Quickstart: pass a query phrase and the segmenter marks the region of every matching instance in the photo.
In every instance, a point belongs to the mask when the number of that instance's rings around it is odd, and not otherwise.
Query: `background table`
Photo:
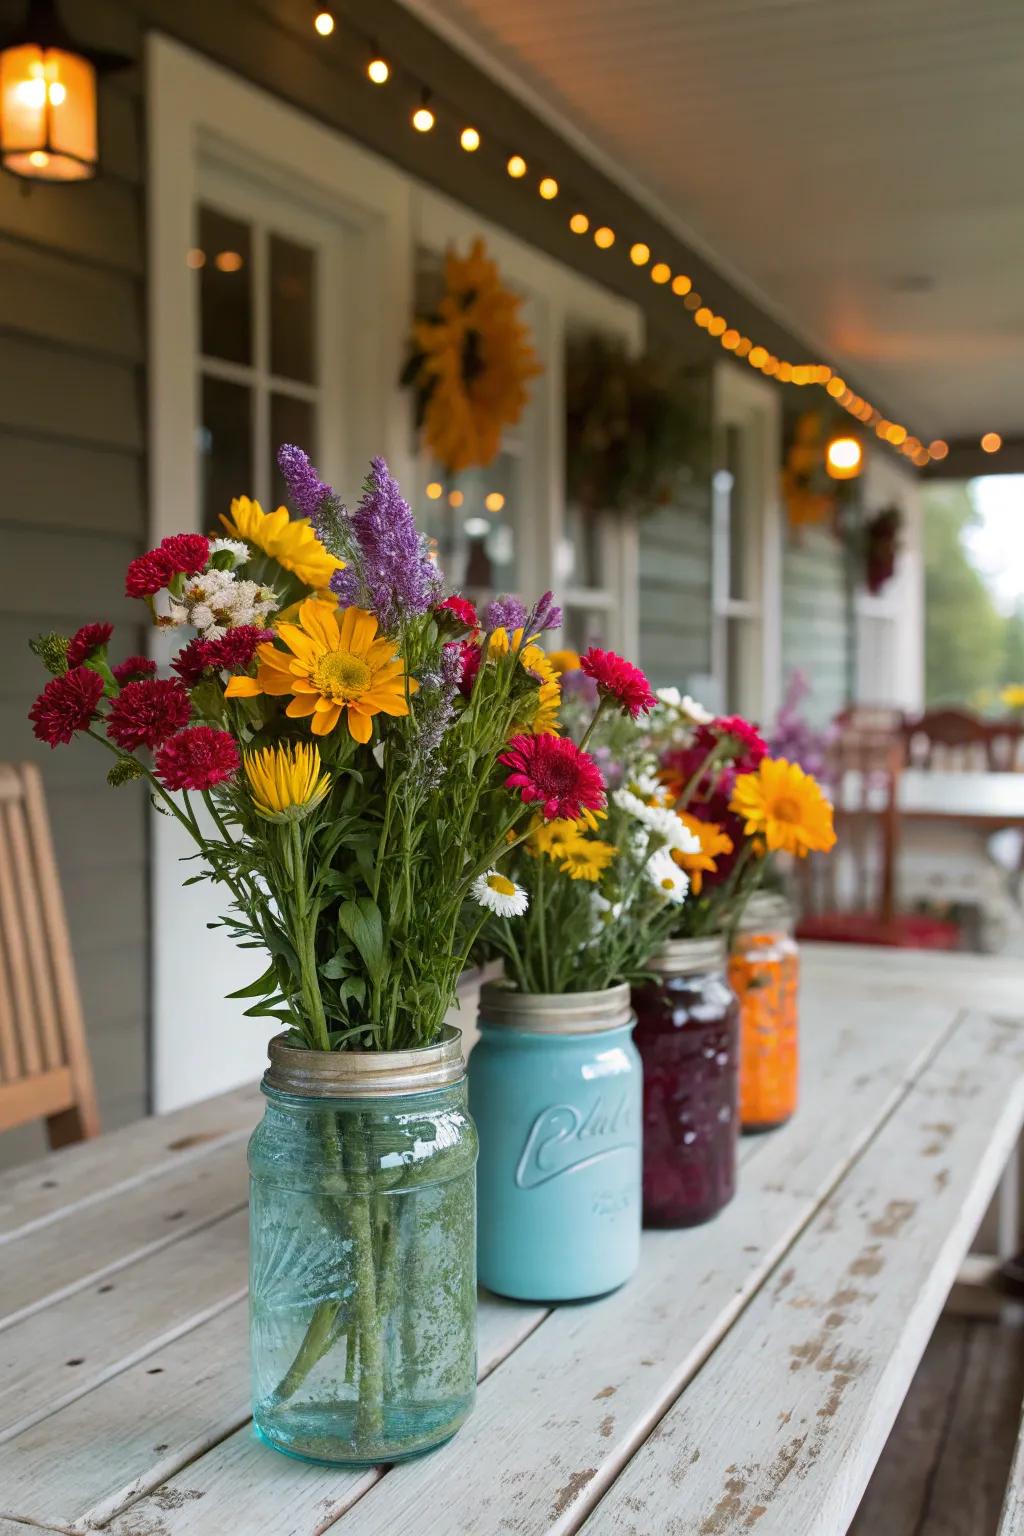
[[[290,1461],[259,1444],[249,1426],[245,1302],[245,1140],[261,1109],[257,1090],[247,1089],[70,1150],[0,1179],[0,1536],[106,1529],[114,1536],[321,1536],[523,1536],[584,1531],[587,1536],[728,1536],[838,1536],[851,1520],[949,1288],[1020,1130],[1024,1108],[1024,966],[999,959],[837,948],[805,954],[803,1107],[788,1128],[743,1142],[740,1195],[715,1223],[687,1232],[645,1233],[641,1270],[626,1288],[593,1304],[548,1308],[481,1299],[480,1392],[475,1413],[449,1447],[400,1468],[347,1472]]]

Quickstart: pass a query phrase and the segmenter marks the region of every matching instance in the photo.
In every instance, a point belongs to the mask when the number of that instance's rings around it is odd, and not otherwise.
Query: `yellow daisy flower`
[[[256,677],[232,676],[224,693],[228,697],[252,697],[264,694],[277,696],[294,695],[285,712],[291,718],[311,717],[311,731],[318,736],[330,734],[346,711],[349,732],[360,744],[370,741],[373,716],[381,712],[397,717],[409,715],[404,664],[395,653],[392,641],[377,637],[377,618],[355,606],[337,612],[328,604],[311,597],[300,604],[298,625],[279,624],[277,634],[291,655],[268,642],[257,647],[258,669]],[[414,679],[407,680],[410,693],[419,687]]]
[[[1024,684],[1009,684],[1002,689],[1000,697],[1003,703],[1011,710],[1019,710],[1024,709]]]
[[[596,839],[577,836],[569,840],[563,841],[556,845],[552,855],[557,861],[561,870],[575,880],[597,881],[616,855],[618,847]]]
[[[763,758],[756,772],[739,776],[736,780],[729,808],[744,820],[746,834],[763,843],[764,852],[784,851],[802,857],[811,852],[825,852],[832,848],[836,840],[833,824],[833,809],[817,782],[798,765],[781,758]]]
[[[700,840],[700,850],[695,853],[672,850],[672,858],[690,876],[690,888],[695,896],[701,893],[704,873],[716,873],[718,857],[733,853],[734,845],[732,839],[715,823],[702,821],[688,812],[677,811],[677,816],[687,830]]]
[[[302,819],[322,801],[331,787],[330,773],[322,773],[319,749],[311,742],[286,742],[248,753],[244,756],[244,769],[253,797],[254,810],[264,819],[280,822]]]
[[[220,520],[229,535],[252,545],[314,590],[327,589],[332,573],[344,567],[344,563],[325,550],[307,519],[292,520],[284,505],[272,513],[264,513],[259,503],[246,497],[232,499],[230,517],[222,514]]]
[[[578,838],[582,825],[570,819],[557,819],[545,822],[539,816],[532,827],[526,846],[528,852],[537,855],[557,856],[562,844]]]
[[[572,649],[560,649],[548,653],[548,661],[559,675],[580,669],[580,655]]]

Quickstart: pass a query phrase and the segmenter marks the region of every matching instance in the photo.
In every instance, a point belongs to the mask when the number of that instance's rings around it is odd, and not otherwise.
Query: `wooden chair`
[[[898,731],[841,730],[830,746],[825,776],[832,789],[837,837],[836,849],[828,856],[811,856],[802,867],[802,913],[797,931],[800,938],[899,947],[955,949],[960,939],[957,925],[938,919],[897,911],[897,874],[900,838],[899,787],[904,747]]]
[[[990,723],[969,711],[953,708],[931,710],[906,722],[903,729],[907,766],[927,770],[956,771],[990,771],[996,768],[995,734]]]
[[[0,764],[0,1132],[45,1117],[50,1146],[56,1148],[98,1134],[99,1124],[93,1078],[86,1044],[78,989],[39,772],[34,764]]]

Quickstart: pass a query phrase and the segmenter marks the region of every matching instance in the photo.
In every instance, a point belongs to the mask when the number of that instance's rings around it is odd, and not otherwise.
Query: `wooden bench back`
[[[99,1126],[93,1078],[86,1045],[80,1000],[39,771],[33,764],[0,764],[0,1132],[36,1119],[44,1119],[52,1148],[98,1134]]]
[[[989,771],[1006,766],[999,758],[1004,755],[1006,729],[996,730],[993,723],[985,720],[969,711],[953,708],[930,710],[904,724],[907,766],[928,770],[951,771]]]

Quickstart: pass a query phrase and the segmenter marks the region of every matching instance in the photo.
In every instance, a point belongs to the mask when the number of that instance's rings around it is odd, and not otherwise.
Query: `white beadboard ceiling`
[[[845,366],[926,439],[1024,430],[1024,0],[406,0],[407,5],[511,87],[665,218],[829,360]]]

